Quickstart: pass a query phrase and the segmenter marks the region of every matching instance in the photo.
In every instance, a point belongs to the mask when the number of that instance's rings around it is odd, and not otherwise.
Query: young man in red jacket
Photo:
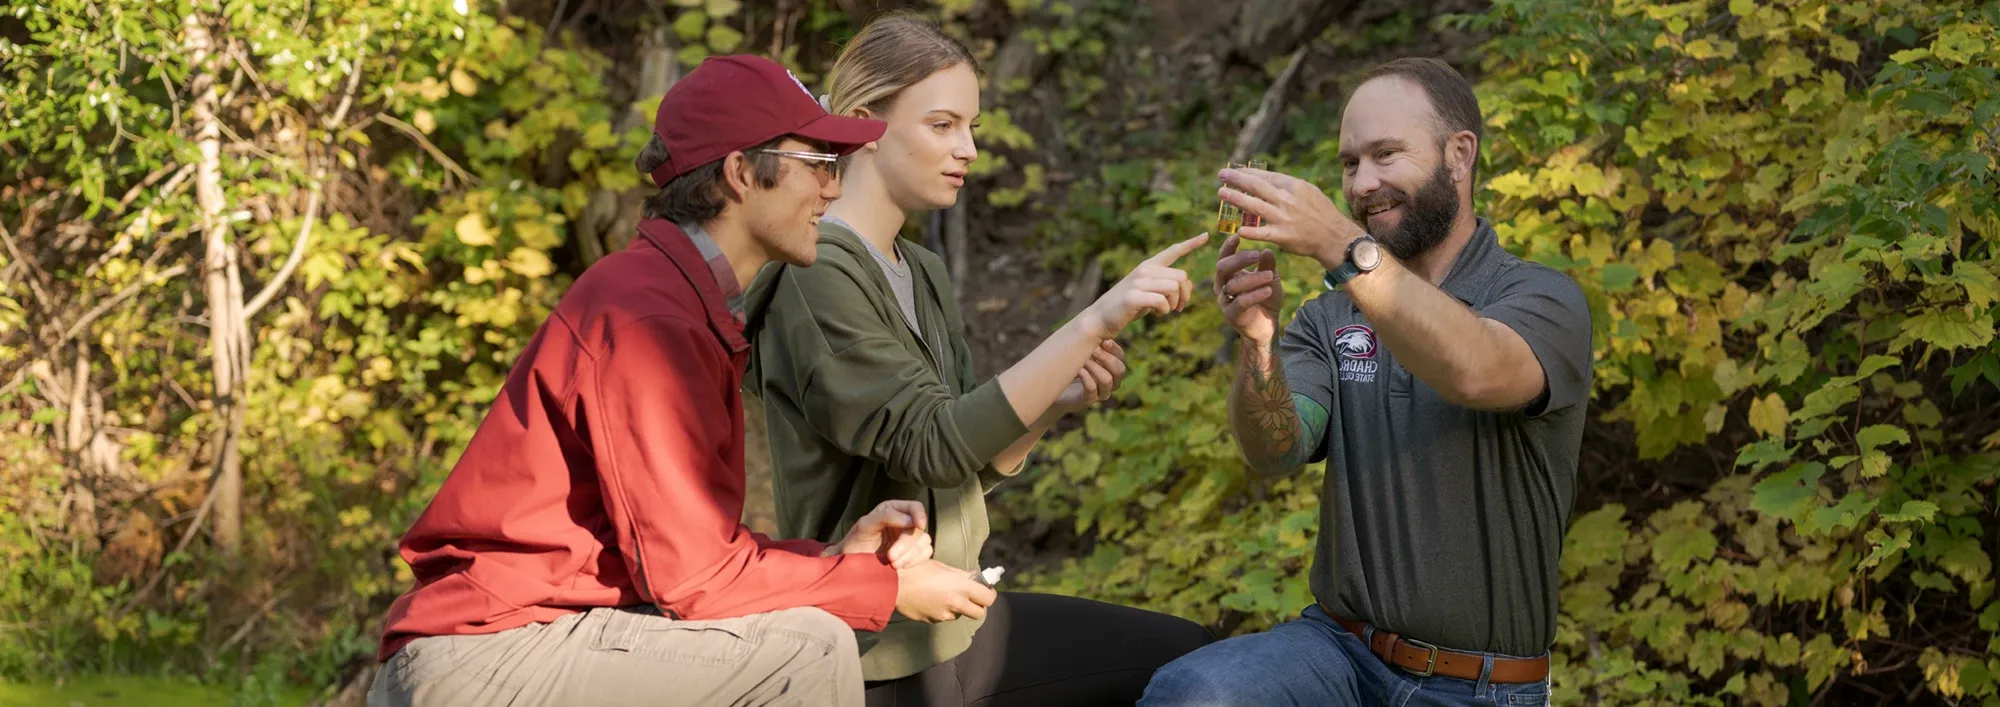
[[[463,457],[399,546],[417,581],[391,608],[378,656],[384,664],[369,696],[370,705],[491,704],[772,704],[861,705],[863,687],[853,630],[880,631],[894,611],[926,622],[981,615],[995,594],[962,570],[931,561],[922,504],[890,500],[867,516],[836,546],[803,540],[775,541],[740,524],[745,485],[740,381],[750,347],[741,334],[740,292],[762,266],[773,260],[804,266],[815,260],[818,216],[840,194],[834,159],[882,136],[884,123],[828,115],[785,68],[763,58],[736,56],[709,58],[665,95],[641,166],[660,187],[630,248],[597,262],[575,282],[523,352]]]

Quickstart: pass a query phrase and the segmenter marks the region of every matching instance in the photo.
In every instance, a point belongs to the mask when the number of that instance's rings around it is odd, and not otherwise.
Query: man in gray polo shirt
[[[1221,197],[1264,221],[1238,234],[1321,262],[1330,291],[1303,305],[1287,327],[1277,323],[1284,295],[1270,251],[1238,250],[1239,238],[1226,240],[1215,280],[1225,315],[1241,336],[1230,403],[1231,428],[1253,469],[1281,474],[1326,459],[1320,530],[1310,582],[1318,603],[1272,631],[1213,643],[1160,669],[1142,705],[1288,704],[1531,705],[1548,701],[1548,651],[1555,629],[1561,545],[1570,514],[1592,365],[1590,314],[1581,290],[1566,275],[1508,254],[1471,204],[1482,122],[1470,85],[1443,61],[1406,58],[1368,71],[1345,107],[1340,140],[1347,203],[1365,231],[1311,183],[1268,171],[1226,170]]]

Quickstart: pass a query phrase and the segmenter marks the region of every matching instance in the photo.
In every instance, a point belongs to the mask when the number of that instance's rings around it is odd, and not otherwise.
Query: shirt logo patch
[[[1374,360],[1378,349],[1378,341],[1374,333],[1369,327],[1361,325],[1350,325],[1336,330],[1334,337],[1334,348],[1340,374],[1338,380],[1365,383],[1374,383],[1380,363]]]

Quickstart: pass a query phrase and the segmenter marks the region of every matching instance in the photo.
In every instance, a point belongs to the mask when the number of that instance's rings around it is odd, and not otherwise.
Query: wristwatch
[[[1323,283],[1330,291],[1360,275],[1375,269],[1382,263],[1382,252],[1380,244],[1370,236],[1365,235],[1351,242],[1346,251],[1344,262],[1338,267],[1328,272],[1323,279]]]

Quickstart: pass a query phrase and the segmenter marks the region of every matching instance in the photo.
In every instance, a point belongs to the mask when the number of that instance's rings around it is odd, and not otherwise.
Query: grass
[[[236,686],[204,684],[195,681],[156,677],[112,675],[78,676],[58,683],[46,682],[27,683],[0,682],[0,707],[104,707],[116,705],[145,705],[149,707],[218,707],[235,704],[273,704],[285,707],[304,706],[312,697],[312,691],[295,688],[285,690],[275,701],[247,699]]]

